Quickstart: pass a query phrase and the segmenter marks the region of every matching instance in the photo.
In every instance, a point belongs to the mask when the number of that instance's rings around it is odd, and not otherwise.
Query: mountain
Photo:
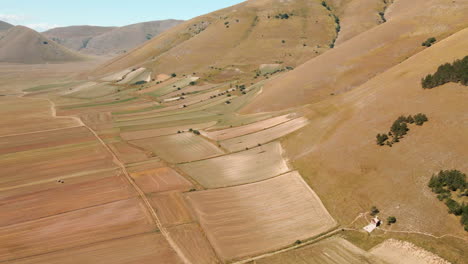
[[[397,1],[388,8],[385,15],[387,22],[378,25],[338,45],[333,49],[318,57],[308,61],[294,70],[266,83],[262,94],[251,104],[242,111],[246,113],[279,110],[318,102],[328,97],[347,92],[362,84],[371,78],[402,62],[425,49],[421,44],[429,38],[434,37],[439,41],[467,27],[468,21],[464,12],[468,11],[468,1],[462,1],[455,2],[440,0],[416,0],[414,1]],[[279,96],[283,100],[276,100]]]
[[[24,63],[29,64],[36,64],[54,62],[65,62],[85,59],[86,58],[50,40],[39,33],[29,28],[22,26],[15,26],[6,31],[0,41],[0,61],[3,62]]]
[[[269,0],[246,1],[246,2],[205,15],[193,19],[171,29],[131,52],[112,60],[98,69],[95,74],[107,74],[138,65],[152,70],[155,74],[175,72],[189,74],[195,72],[210,80],[222,80],[233,78],[254,77],[261,64],[279,64],[283,67],[295,67],[328,50],[333,46],[336,40],[340,22],[336,14],[341,12],[345,15],[339,19],[346,20],[348,16],[353,15],[353,23],[361,26],[347,30],[347,39],[379,24],[378,17],[378,10],[383,9],[383,2],[379,0],[367,0],[371,8],[364,8],[353,13],[346,9],[354,1],[337,1],[324,5],[319,1],[309,1],[303,0],[291,1]]]
[[[46,31],[43,34],[56,42],[69,48],[83,53],[97,55],[113,55],[127,52],[140,45],[146,41],[158,35],[168,29],[183,22],[179,20],[161,20],[134,24],[122,27],[107,27],[85,26],[77,26],[57,28]]]
[[[14,26],[6,22],[2,21],[0,21],[0,32],[5,31],[11,28],[12,27]]]
[[[84,26],[72,26],[68,27],[62,27],[51,29],[42,33],[43,35],[56,42],[70,49],[78,51],[86,48],[87,45],[91,39],[115,29],[115,27]]]

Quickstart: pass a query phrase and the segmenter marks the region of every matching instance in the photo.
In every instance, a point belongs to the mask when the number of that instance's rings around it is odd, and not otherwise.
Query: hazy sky
[[[24,25],[39,31],[43,31],[53,27],[77,25],[121,26],[141,22],[173,18],[186,20],[197,16],[242,2],[242,0],[129,0],[44,0],[0,0],[0,20],[8,22],[15,25]]]

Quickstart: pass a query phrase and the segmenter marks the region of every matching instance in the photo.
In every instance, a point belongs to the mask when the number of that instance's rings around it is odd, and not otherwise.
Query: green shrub
[[[377,143],[378,145],[383,146],[388,139],[388,135],[386,134],[379,134],[375,137],[377,138]]]
[[[387,219],[388,226],[389,225],[396,223],[397,220],[396,217],[392,216],[389,216]]]
[[[426,115],[421,113],[418,114],[414,116],[414,121],[416,125],[421,126],[426,122],[428,121],[428,119]]]
[[[172,73],[171,76],[172,78],[173,76],[173,78],[177,76],[177,74],[176,73]]]
[[[147,81],[145,81],[141,80],[143,81],[138,81],[133,84],[135,85],[142,85],[147,83]]]
[[[422,43],[422,47],[423,46],[429,47],[436,42],[436,38],[432,37],[430,38],[429,38],[425,41]]]
[[[370,212],[371,215],[373,216],[377,215],[380,211],[379,210],[376,206],[372,206]]]

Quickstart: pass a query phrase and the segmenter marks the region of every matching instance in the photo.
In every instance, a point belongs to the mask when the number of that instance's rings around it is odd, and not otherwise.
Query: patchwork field
[[[141,168],[130,173],[131,177],[135,180],[136,184],[146,193],[152,193],[169,191],[176,190],[181,191],[185,191],[189,190],[192,186],[192,184],[182,176],[172,169],[167,167],[159,167],[158,168],[159,164],[149,164],[149,167],[145,168]]]
[[[371,256],[369,253],[355,246],[346,240],[338,237],[332,237],[319,242],[315,244],[292,250],[269,257],[259,259],[254,262],[257,264],[385,264],[402,263],[400,262],[392,262],[388,263]]]
[[[138,263],[141,264],[150,264],[155,262],[181,264],[183,263],[161,234],[152,233],[138,235],[92,244],[87,246],[64,250],[56,252],[9,262],[15,264],[81,264],[85,263],[120,264]]]
[[[204,135],[216,141],[220,141],[253,133],[272,127],[288,121],[295,117],[292,113],[287,115],[280,116],[268,119],[242,126],[231,128],[221,130],[211,131],[204,132]]]
[[[150,217],[146,212],[142,203],[136,199],[130,199],[66,213],[22,223],[8,226],[0,227],[0,237],[2,237],[2,246],[0,249],[0,261],[5,261],[54,251],[122,237],[156,230]]]
[[[383,260],[388,263],[415,264],[451,264],[447,261],[434,254],[416,246],[411,243],[392,239],[389,239],[374,248],[370,252],[371,254]]]
[[[266,143],[279,138],[295,131],[307,125],[308,121],[306,118],[300,117],[287,122],[282,123],[279,125],[258,132],[220,141],[220,145],[225,148],[232,152],[237,151],[256,146],[260,144]]]
[[[216,121],[212,121],[207,123],[187,125],[171,127],[162,128],[136,131],[123,132],[120,134],[123,139],[128,140],[135,140],[153,137],[169,135],[173,134],[177,134],[178,131],[188,131],[190,128],[198,130],[207,128],[212,126],[216,124]]]
[[[240,186],[196,192],[186,193],[186,197],[193,207],[201,225],[205,231],[217,254],[224,260],[230,260],[269,251],[290,245],[299,239],[306,239],[324,232],[335,226],[335,222],[316,195],[307,185],[296,171],[269,180]]]
[[[213,188],[224,187],[254,182],[270,178],[289,171],[288,165],[282,155],[283,151],[280,142],[274,142],[269,144],[263,145],[246,151],[194,162],[180,164],[179,167],[186,173],[192,177],[206,188]]]
[[[185,132],[180,134],[143,139],[139,140],[129,141],[133,144],[153,152],[162,159],[172,163],[178,163],[204,159],[223,154],[225,153],[215,145],[201,137],[188,132]]]

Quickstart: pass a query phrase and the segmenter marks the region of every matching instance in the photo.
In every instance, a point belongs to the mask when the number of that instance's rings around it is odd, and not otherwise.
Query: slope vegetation
[[[85,58],[48,39],[39,33],[26,27],[20,26],[16,26],[9,29],[0,41],[0,62],[6,62],[36,64],[51,62],[64,62],[80,60]]]

